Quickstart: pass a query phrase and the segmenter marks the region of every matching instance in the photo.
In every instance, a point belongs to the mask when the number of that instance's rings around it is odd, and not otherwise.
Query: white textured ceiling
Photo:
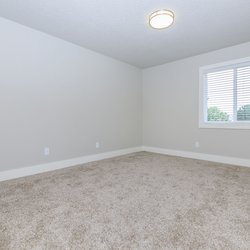
[[[136,66],[143,68],[160,64],[195,55],[217,49],[245,42],[250,41],[250,0],[0,0],[0,16],[4,17],[79,45],[107,55]],[[148,15],[152,12],[162,8],[172,10],[175,14],[175,24],[168,29],[162,30],[155,30],[148,27]]]

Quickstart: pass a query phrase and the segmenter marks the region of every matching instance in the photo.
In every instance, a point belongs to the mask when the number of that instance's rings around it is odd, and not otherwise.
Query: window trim
[[[203,66],[199,68],[199,128],[205,128],[226,129],[250,129],[250,121],[225,122],[209,122],[204,120],[205,116],[207,112],[207,102],[205,102],[206,96],[205,97],[207,85],[204,76],[204,74],[218,70],[230,68],[235,65],[236,66],[237,64],[237,67],[242,66],[249,65],[250,61],[250,57],[246,57],[240,59],[229,61],[224,62],[211,65]]]

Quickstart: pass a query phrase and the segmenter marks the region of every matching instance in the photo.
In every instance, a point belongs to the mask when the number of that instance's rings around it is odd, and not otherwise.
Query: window
[[[250,57],[244,59],[208,66],[200,67],[200,101],[199,128],[229,128],[250,129]]]

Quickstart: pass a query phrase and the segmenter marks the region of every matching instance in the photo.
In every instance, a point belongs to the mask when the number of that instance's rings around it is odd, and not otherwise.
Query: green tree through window
[[[225,112],[221,111],[218,107],[214,106],[215,107],[209,107],[208,110],[208,121],[229,121],[229,115]]]
[[[248,105],[245,105],[239,108],[237,112],[237,120],[240,121],[250,121],[250,104],[246,104]]]

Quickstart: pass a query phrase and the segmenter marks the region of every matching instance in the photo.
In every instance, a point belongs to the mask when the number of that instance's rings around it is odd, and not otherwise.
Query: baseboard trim
[[[245,159],[232,157],[223,156],[208,154],[194,152],[184,151],[180,151],[167,149],[163,148],[151,147],[143,146],[143,151],[149,152],[162,154],[190,158],[196,159],[209,161],[226,164],[235,165],[239,166],[250,167],[250,161],[249,159]]]
[[[97,161],[114,157],[142,151],[142,147],[132,147],[134,148],[129,148],[113,151],[97,154],[89,155],[81,157],[59,161],[43,164],[27,167],[16,169],[4,171],[0,172],[0,181],[4,181],[18,178],[37,174],[51,171],[61,169],[78,165],[90,162]]]
[[[137,147],[129,148],[118,150],[97,154],[89,155],[81,157],[59,161],[27,167],[16,169],[4,171],[0,172],[0,182],[4,181],[18,178],[37,174],[65,168],[74,166],[90,162],[97,161],[114,157],[142,151],[177,156],[196,159],[209,161],[239,166],[250,167],[250,160],[246,159],[231,157],[208,154],[194,152],[173,150],[169,149],[153,147],[141,146],[143,147]]]

